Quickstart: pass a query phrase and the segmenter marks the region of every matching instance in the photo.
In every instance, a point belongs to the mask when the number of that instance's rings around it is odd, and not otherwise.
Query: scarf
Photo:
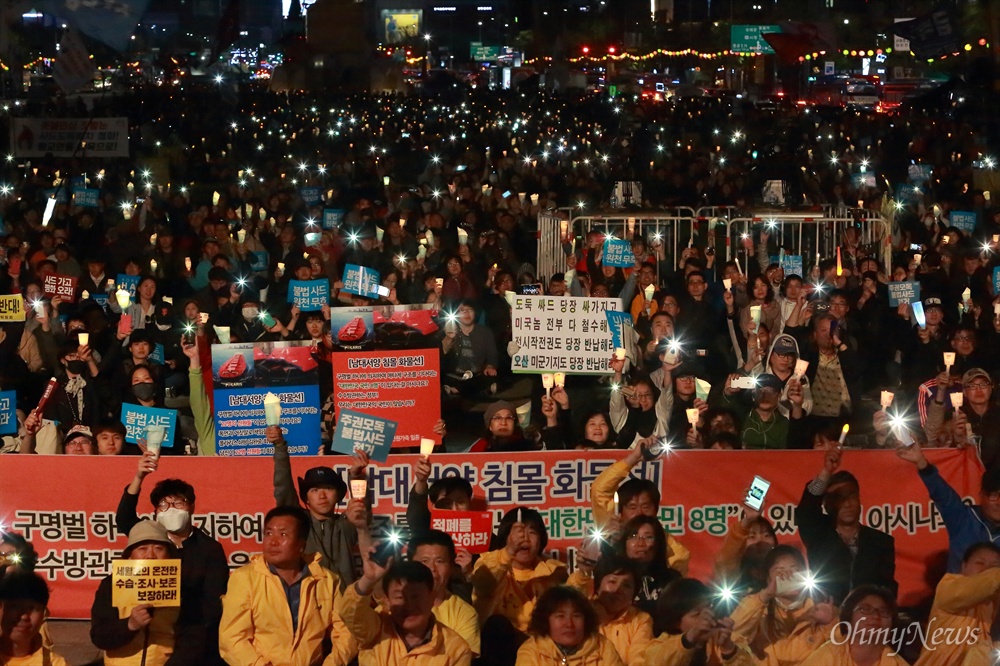
[[[80,376],[68,379],[64,387],[65,392],[70,399],[70,406],[73,410],[72,402],[75,398],[76,404],[76,409],[74,410],[75,421],[83,423],[84,401],[84,394],[83,390],[88,384],[81,374]]]

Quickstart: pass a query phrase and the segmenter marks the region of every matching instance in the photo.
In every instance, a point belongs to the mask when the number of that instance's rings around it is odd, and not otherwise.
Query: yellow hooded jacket
[[[611,619],[601,603],[594,599],[593,604],[600,621],[600,632],[615,648],[625,666],[633,666],[639,663],[642,654],[647,646],[653,639],[653,628],[652,617],[647,613],[633,606],[629,606],[623,613]]]
[[[387,612],[378,612],[373,608],[371,595],[359,595],[355,585],[350,585],[338,599],[336,607],[346,625],[360,644],[359,666],[467,666],[471,664],[472,654],[468,644],[460,635],[439,621],[434,622],[430,638],[426,643],[410,649],[397,632],[391,618]]]
[[[816,624],[811,619],[811,611],[814,605],[809,598],[801,608],[787,611],[776,605],[773,620],[769,623],[767,615],[767,607],[758,593],[745,597],[731,615],[735,624],[733,632],[745,637],[759,665],[782,666],[799,663],[829,639],[837,624],[836,612],[833,622],[826,624]]]
[[[1000,569],[992,568],[974,575],[946,574],[938,584],[926,631],[926,644],[915,666],[932,666],[960,664],[979,642],[991,647],[990,630],[997,612],[998,591],[1000,591]]]
[[[603,529],[614,514],[614,495],[620,485],[628,476],[630,469],[625,461],[618,461],[606,469],[592,482],[591,497],[594,522],[599,530]],[[687,576],[690,551],[668,533],[667,538],[667,551],[668,565],[679,572],[683,576]]]
[[[517,654],[516,666],[624,666],[613,644],[600,634],[596,634],[587,638],[574,654],[565,657],[552,639],[547,636],[533,636],[523,643]]]
[[[800,666],[858,666],[850,654],[850,644],[844,643],[839,645],[832,641],[828,641],[801,662]],[[898,655],[892,654],[892,648],[884,647],[876,666],[907,666],[907,662]]]
[[[688,666],[698,653],[698,649],[684,647],[682,634],[669,634],[663,633],[647,645],[637,666]],[[737,649],[733,655],[726,659],[722,656],[721,649],[714,641],[710,641],[705,648],[707,658],[705,666],[753,666],[755,662],[749,649],[734,634],[733,639]]]
[[[270,571],[262,555],[253,555],[250,563],[238,569],[230,576],[226,595],[223,599],[223,612],[219,631],[220,653],[227,663],[242,666],[263,666],[269,663],[275,666],[311,666],[321,661],[324,637],[329,637],[333,645],[332,653],[321,663],[325,666],[346,666],[357,653],[357,643],[334,608],[339,595],[339,579],[335,574],[320,566],[316,555],[307,556],[309,575],[301,580],[301,597],[297,630],[293,631],[292,620],[282,581]]]
[[[505,548],[481,554],[474,568],[472,578],[474,604],[481,623],[493,615],[500,615],[509,619],[515,628],[523,632],[527,631],[532,611],[538,599],[544,591],[567,580],[567,566],[555,559],[540,558],[533,570],[513,569],[511,557]]]

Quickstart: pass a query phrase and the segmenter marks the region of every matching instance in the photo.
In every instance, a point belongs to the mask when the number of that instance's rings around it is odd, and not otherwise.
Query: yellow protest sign
[[[9,295],[0,295],[0,322],[21,322],[25,321],[25,314],[23,298],[20,294],[13,294]]]
[[[167,560],[115,560],[111,562],[112,574],[112,605],[120,609],[144,605],[159,607],[180,607],[180,586],[181,562],[178,558]]]

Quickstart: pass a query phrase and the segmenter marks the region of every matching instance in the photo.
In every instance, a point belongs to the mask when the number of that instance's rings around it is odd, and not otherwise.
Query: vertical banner
[[[606,312],[622,310],[621,301],[616,298],[586,298],[518,295],[514,299],[512,310],[513,341],[520,349],[512,356],[512,372],[519,373],[563,372],[569,374],[610,374],[609,361],[614,351],[613,337]]]
[[[334,379],[335,410],[339,421],[342,410],[378,414],[397,422],[393,447],[419,446],[421,438],[433,438],[437,444],[441,442],[441,437],[433,433],[434,426],[441,417],[440,359],[438,349],[418,349],[420,350],[336,353],[332,356]]]
[[[311,343],[307,341],[243,343],[212,346],[212,368],[217,452],[219,456],[252,456],[271,455],[274,447],[266,441],[263,399],[269,391],[278,395],[282,406],[281,427],[291,455],[303,455],[318,452],[320,445],[320,423],[319,366],[313,355]]]

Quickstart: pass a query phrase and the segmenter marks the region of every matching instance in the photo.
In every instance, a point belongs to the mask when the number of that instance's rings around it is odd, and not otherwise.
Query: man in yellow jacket
[[[433,573],[433,611],[436,619],[460,635],[468,644],[473,655],[480,654],[480,634],[479,619],[474,607],[459,596],[451,592],[449,587],[455,567],[456,550],[450,534],[437,530],[429,530],[410,540],[407,552],[411,560],[424,565]]]
[[[219,633],[220,652],[225,661],[233,666],[311,666],[321,663],[325,666],[346,666],[357,653],[357,644],[334,608],[340,596],[339,577],[319,565],[316,557],[304,555],[310,527],[309,516],[299,507],[274,508],[264,517],[264,554],[252,556],[251,563],[240,568],[230,577],[227,592],[223,600],[223,613]],[[332,652],[323,659],[324,639],[332,641]]]
[[[383,565],[375,562],[370,552],[363,554],[363,575],[338,598],[336,608],[361,647],[359,662],[361,666],[470,666],[472,655],[468,643],[458,634],[436,619],[434,613],[434,576],[426,566],[418,562],[402,562],[392,566],[392,557]],[[385,594],[385,602],[379,609],[375,610],[372,595],[381,580]]]
[[[923,650],[915,666],[936,666],[940,665],[990,663],[993,657],[990,631],[997,614],[1000,589],[1000,548],[988,541],[972,545],[964,554],[961,573],[945,575],[938,584],[925,635]]]
[[[639,479],[632,479],[623,483],[631,471],[642,459],[642,450],[650,444],[644,441],[632,448],[626,457],[607,468],[593,481],[591,489],[591,498],[594,521],[598,529],[604,532],[609,538],[616,538],[619,527],[638,515],[659,517],[660,492],[652,482]],[[690,551],[668,533],[667,538],[667,553],[669,566],[679,572],[683,576],[687,574]],[[614,501],[618,493],[618,503]]]

